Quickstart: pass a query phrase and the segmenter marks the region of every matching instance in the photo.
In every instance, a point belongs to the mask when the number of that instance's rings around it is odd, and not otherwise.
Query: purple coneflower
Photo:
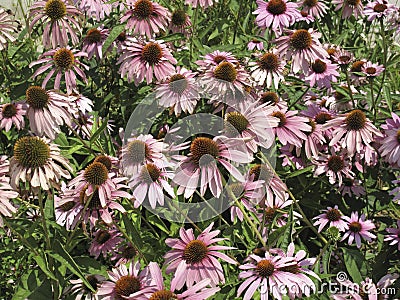
[[[310,68],[308,73],[305,79],[309,84],[312,88],[317,83],[318,88],[331,88],[331,82],[337,82],[337,77],[341,76],[337,71],[337,64],[332,64],[329,60],[325,59],[317,59],[310,64]]]
[[[254,39],[250,41],[249,41],[247,45],[247,49],[251,51],[255,49],[260,50],[258,51],[262,51],[264,48],[264,42],[260,40]]]
[[[168,27],[172,33],[181,33],[188,37],[191,31],[190,26],[191,28],[192,24],[189,16],[184,10],[178,9],[172,13],[170,22]]]
[[[170,13],[168,9],[155,2],[148,0],[127,0],[128,9],[126,13],[122,16],[121,21],[122,23],[127,21],[126,28],[128,30],[132,30],[133,35],[145,35],[149,39],[153,38],[156,33],[157,35],[160,31],[164,31],[167,27],[170,20]]]
[[[73,93],[69,95],[68,96],[68,97],[72,103],[72,105],[75,109],[78,114],[77,118],[81,117],[81,116],[86,114],[92,112],[93,108],[93,101],[82,94]]]
[[[24,104],[20,103],[5,103],[0,105],[0,129],[4,129],[7,133],[11,128],[13,124],[14,124],[17,129],[17,130],[21,130],[25,125],[24,117],[26,113],[26,107]]]
[[[45,1],[37,1],[33,3],[29,10],[29,16],[32,20],[29,26],[30,31],[36,23],[41,20],[40,24],[45,24],[43,35],[43,45],[47,48],[51,47],[56,48],[57,46],[64,47],[68,45],[70,39],[73,45],[79,44],[79,39],[77,34],[82,30],[78,20],[83,16],[81,12],[67,0],[49,0]]]
[[[307,23],[308,24],[313,23],[315,20],[315,18],[306,11],[304,10],[303,9],[300,13],[300,15],[296,20],[296,22],[300,22],[303,21]]]
[[[97,27],[99,28],[93,28],[88,30],[83,42],[83,46],[82,51],[87,53],[88,60],[89,59],[90,59],[95,55],[97,59],[101,60],[103,56],[102,49],[103,45],[109,34],[109,29],[105,29],[101,27]]]
[[[162,81],[167,76],[175,73],[175,68],[174,66],[177,62],[170,52],[166,45],[161,41],[156,41],[140,42],[134,39],[128,39],[125,43],[122,54],[119,58],[117,64],[121,64],[119,71],[121,73],[121,77],[127,76],[128,82],[134,81],[135,85],[138,85],[146,79],[147,84],[153,83],[153,76],[155,76],[158,81]]]
[[[380,154],[384,159],[387,162],[391,164],[396,165],[400,168],[400,117],[392,111],[392,119],[386,119],[386,123],[381,126],[384,131],[385,136],[380,142],[381,145],[379,149]]]
[[[35,65],[44,63],[44,65],[38,68],[33,75],[34,78],[50,69],[50,72],[46,76],[42,84],[42,88],[45,88],[50,78],[55,74],[54,89],[60,89],[60,82],[63,75],[65,78],[65,83],[68,95],[72,93],[77,89],[76,76],[76,72],[82,80],[87,84],[87,79],[82,67],[88,71],[89,67],[85,65],[78,60],[79,57],[87,57],[87,53],[74,49],[73,51],[68,47],[66,48],[59,48],[51,50],[42,54],[37,61],[30,63],[29,68]],[[61,0],[53,0],[57,2]]]
[[[135,259],[138,253],[131,243],[123,242],[119,245],[119,246],[111,260],[115,261],[114,265],[117,267],[121,265],[122,264],[134,263],[134,259]]]
[[[397,220],[397,228],[387,228],[386,230],[389,234],[385,236],[384,241],[389,242],[390,242],[389,245],[393,245],[398,244],[398,249],[400,252],[400,220]]]
[[[376,228],[372,221],[365,219],[365,215],[363,214],[359,217],[357,212],[352,212],[351,217],[343,216],[342,218],[347,221],[349,229],[345,233],[341,241],[343,241],[348,238],[348,245],[351,245],[355,239],[358,248],[362,247],[361,246],[361,238],[362,238],[370,242],[377,237],[373,234],[368,231]]]
[[[6,175],[9,171],[9,163],[6,156],[0,156],[0,228],[4,226],[2,216],[11,217],[13,213],[17,213],[17,209],[10,202],[10,200],[19,196],[19,193],[17,192],[10,186],[9,181],[10,180]]]
[[[325,212],[313,218],[313,219],[317,221],[313,224],[315,226],[319,225],[318,232],[321,232],[324,227],[328,224],[330,228],[331,226],[338,227],[339,231],[344,231],[348,229],[348,225],[342,218],[342,214],[339,210],[337,205],[336,205],[332,208],[333,207],[329,207],[326,209],[321,211]]]
[[[342,19],[346,19],[351,17],[354,12],[354,16],[357,20],[357,18],[363,15],[363,5],[361,0],[332,0],[332,4],[336,4],[335,12],[336,11],[341,11],[341,15]]]
[[[326,15],[326,13],[328,9],[324,2],[317,0],[303,0],[300,5],[302,6],[302,11],[304,11],[308,13],[310,15],[315,18],[322,18],[325,13]]]
[[[375,64],[369,61],[366,62],[366,63],[362,65],[361,70],[362,73],[364,73],[368,80],[369,79],[379,76],[385,69],[383,65]]]
[[[342,69],[346,71],[349,65],[354,59],[354,55],[350,52],[344,49],[340,49],[336,51],[335,52],[332,57],[334,62],[336,62]]]
[[[65,290],[65,294],[68,295],[75,295],[75,299],[78,300],[99,300],[100,298],[95,294],[97,291],[99,285],[106,279],[104,276],[95,274],[94,275],[90,274],[85,276],[86,279],[94,290],[96,292],[92,292],[84,283],[81,279],[71,280],[69,281],[72,285],[69,289]]]
[[[360,180],[356,178],[353,179],[349,178],[344,178],[342,186],[341,184],[337,186],[339,191],[344,197],[346,194],[350,197],[360,197],[365,194],[365,190],[362,184],[361,180]]]
[[[198,66],[199,64],[201,70],[206,70],[210,68],[212,66],[216,66],[220,64],[222,62],[228,62],[232,64],[236,64],[238,62],[231,52],[228,52],[216,50],[204,56],[202,60],[195,61]]]
[[[17,32],[17,23],[12,19],[10,14],[6,11],[4,9],[0,9],[0,51],[1,51],[6,48],[8,42],[13,42],[17,39],[13,36],[13,33]]]
[[[80,0],[79,3],[79,8],[86,13],[87,16],[92,18],[99,22],[102,20],[112,12],[112,8],[113,8],[112,4],[108,4],[106,0]]]
[[[212,6],[214,4],[213,1],[214,0],[185,0],[185,4],[187,5],[191,5],[193,8],[197,8],[198,6],[205,9],[206,8]]]
[[[105,259],[110,252],[110,254],[114,253],[118,243],[122,242],[121,233],[114,229],[109,230],[105,229],[99,229],[94,234],[94,238],[90,246],[89,251],[90,255],[95,257],[96,259],[102,254]]]
[[[365,8],[363,13],[367,16],[367,20],[371,22],[377,18],[380,19],[384,17],[386,17],[395,12],[396,12],[396,5],[392,4],[385,0],[378,0],[370,2],[369,2]]]
[[[193,229],[186,230],[183,228],[180,229],[180,239],[172,238],[167,238],[165,242],[170,247],[174,249],[170,251],[164,256],[167,267],[165,272],[168,274],[174,271],[175,275],[171,282],[171,288],[179,290],[185,285],[189,288],[203,279],[207,278],[211,279],[211,285],[215,286],[221,283],[225,283],[225,279],[222,266],[217,259],[218,258],[235,265],[237,262],[225,254],[217,251],[224,250],[236,249],[232,247],[217,245],[212,244],[228,239],[224,238],[215,238],[220,232],[220,230],[210,231],[215,223],[211,223],[196,239],[193,233]]]

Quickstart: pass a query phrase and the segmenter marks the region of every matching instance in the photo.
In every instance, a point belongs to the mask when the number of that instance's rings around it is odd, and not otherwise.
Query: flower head
[[[71,294],[76,296],[76,299],[89,300],[99,300],[99,297],[86,286],[84,282],[80,279],[75,279],[77,280],[70,280],[71,284],[72,284],[71,288],[66,290],[64,294]],[[98,286],[105,280],[105,276],[95,274],[95,275],[92,274],[84,276],[94,290],[97,292]]]
[[[341,11],[341,13],[342,19],[346,19],[351,17],[353,14],[356,19],[361,16],[363,15],[363,5],[361,0],[332,0],[332,4],[336,4],[335,11]]]
[[[337,180],[340,187],[343,182],[343,177],[352,179],[355,175],[351,170],[351,164],[347,152],[343,151],[338,154],[335,153],[328,155],[321,154],[320,156],[316,157],[313,162],[316,166],[314,173],[314,177],[322,174],[326,174],[329,178],[329,183],[334,184]]]
[[[84,39],[82,51],[87,53],[88,55],[88,59],[90,59],[95,55],[97,59],[101,60],[103,55],[102,50],[103,45],[109,34],[109,29],[105,29],[101,27],[97,27],[99,28],[93,28],[88,30]]]
[[[201,70],[208,70],[210,67],[219,65],[222,62],[228,62],[232,64],[236,64],[238,61],[231,52],[228,52],[216,50],[204,56],[202,60],[195,61],[197,65],[199,65]]]
[[[184,10],[178,9],[171,14],[171,18],[170,22],[169,27],[172,33],[181,33],[188,37],[191,31],[190,27],[192,26],[192,23],[189,16]]]
[[[333,207],[329,207],[326,209],[322,211],[325,213],[323,213],[313,219],[317,221],[312,225],[316,226],[319,225],[318,232],[321,232],[324,227],[328,224],[330,228],[331,227],[333,226],[338,228],[340,232],[341,231],[345,231],[348,227],[347,223],[342,219],[342,214],[339,210],[337,205],[336,205],[332,208]]]
[[[379,76],[385,69],[383,65],[375,64],[369,61],[364,64],[363,64],[361,68],[361,72],[365,74],[365,75],[368,79]]]
[[[375,226],[372,221],[365,219],[365,215],[363,214],[359,217],[357,212],[352,212],[351,217],[343,216],[343,220],[347,221],[348,229],[345,233],[341,241],[343,241],[348,238],[348,245],[351,245],[355,239],[358,248],[362,247],[361,246],[361,238],[362,238],[370,242],[377,237],[373,234],[368,232],[376,227]]]
[[[13,42],[17,39],[12,35],[17,31],[17,23],[12,19],[10,14],[6,11],[4,9],[0,9],[0,51],[2,51],[7,46],[8,42]]]
[[[337,71],[337,64],[332,64],[329,60],[325,59],[317,59],[312,63],[310,64],[310,68],[308,73],[305,79],[310,85],[312,88],[316,83],[319,88],[331,88],[331,82],[337,82],[337,77],[341,76]]]
[[[8,176],[6,176],[9,172],[9,162],[6,156],[0,156],[0,228],[3,227],[3,221],[2,216],[11,217],[13,213],[17,213],[17,209],[10,202],[10,200],[19,196],[19,193],[13,190],[9,183],[10,180]]]
[[[393,245],[397,244],[399,252],[400,250],[400,220],[397,220],[397,228],[387,228],[386,230],[389,234],[385,236],[385,237],[384,241],[389,242],[389,245]]]
[[[317,0],[303,0],[301,4],[302,8],[303,9],[301,10],[306,12],[313,17],[318,18],[322,18],[325,13],[326,15],[326,13],[328,9],[324,2]]]
[[[89,249],[89,253],[97,259],[101,254],[106,258],[108,254],[112,254],[115,250],[118,243],[122,242],[121,233],[114,229],[109,230],[107,229],[98,229],[94,234],[94,238]]]
[[[392,4],[385,0],[377,0],[368,3],[364,10],[364,13],[367,17],[368,21],[372,21],[376,19],[376,18],[380,19],[388,16],[392,13],[396,12],[396,5]]]
[[[381,126],[384,131],[384,136],[381,141],[380,140],[381,145],[379,149],[380,154],[384,159],[386,161],[391,164],[396,165],[400,168],[400,117],[396,114],[392,112],[392,119],[386,119],[386,123]]]
[[[79,8],[86,13],[86,15],[98,21],[104,20],[105,16],[108,16],[112,11],[113,5],[106,2],[109,2],[105,0],[80,0],[79,3]]]
[[[5,103],[0,105],[0,129],[4,129],[7,133],[11,128],[13,124],[17,129],[17,130],[21,130],[25,125],[24,117],[26,113],[26,107],[24,104],[20,103]]]

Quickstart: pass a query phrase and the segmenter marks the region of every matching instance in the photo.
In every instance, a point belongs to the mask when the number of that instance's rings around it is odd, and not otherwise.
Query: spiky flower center
[[[161,59],[163,54],[162,48],[158,44],[153,42],[149,42],[143,47],[142,52],[142,59],[151,65],[154,65],[160,62]],[[143,0],[146,1],[148,0]]]
[[[348,5],[352,6],[356,6],[360,4],[361,0],[345,0]]]
[[[66,14],[66,6],[64,2],[60,0],[48,0],[45,5],[45,6],[44,10],[46,15],[50,18],[52,22],[59,20],[65,16]]]
[[[365,62],[363,61],[355,61],[352,65],[350,69],[350,72],[361,72],[362,70],[362,66],[363,66]]]
[[[354,233],[359,233],[362,229],[362,225],[358,221],[354,221],[349,224],[349,230]]]
[[[94,162],[88,166],[85,170],[84,173],[84,177],[87,182],[94,185],[101,185],[105,183],[107,181],[108,177],[108,171],[106,167],[106,166],[99,162]]]
[[[96,236],[95,241],[96,239],[97,243],[102,244],[106,243],[111,237],[111,234],[106,230],[101,230]]]
[[[226,57],[222,55],[218,55],[214,57],[213,60],[216,64],[220,64],[221,62],[226,61]]]
[[[400,130],[398,130],[396,136],[397,141],[400,145]]]
[[[376,72],[376,68],[372,67],[367,67],[365,70],[367,74],[372,75],[374,75]]]
[[[203,137],[198,137],[191,143],[190,150],[192,157],[192,161],[193,161],[195,165],[199,166],[200,162],[202,159],[202,163],[206,163],[210,162],[211,158],[217,158],[219,154],[219,150],[218,145],[215,141],[209,138]]]
[[[314,63],[311,64],[312,69],[315,73],[320,74],[325,72],[327,68],[327,64],[321,60],[320,59],[316,59]]]
[[[124,31],[122,32],[118,35],[117,40],[120,42],[124,42],[126,39],[126,32]]]
[[[334,47],[330,47],[326,50],[327,52],[330,56],[333,56],[337,51]]]
[[[134,247],[130,245],[127,246],[123,249],[121,254],[123,258],[127,259],[131,259],[136,256],[137,253]]]
[[[149,300],[169,300],[178,299],[177,295],[172,292],[168,290],[161,290],[156,292],[155,292],[151,295]]]
[[[364,113],[360,110],[354,110],[349,113],[348,113],[346,118],[345,121],[347,126],[347,130],[357,131],[363,129],[366,123],[366,117]]]
[[[74,55],[72,51],[66,48],[62,48],[58,50],[57,50],[53,56],[54,64],[55,62],[56,67],[61,69],[64,70],[70,70],[73,65],[75,60]]]
[[[262,277],[266,278],[274,274],[275,268],[275,267],[272,261],[267,259],[263,259],[257,263],[256,270],[260,277]]]
[[[279,15],[284,13],[285,12],[286,12],[287,7],[285,2],[281,0],[270,0],[268,3],[267,8],[266,6],[267,11],[274,15]]]
[[[29,105],[31,107],[34,109],[41,109],[46,108],[50,98],[47,92],[42,88],[38,86],[32,86],[27,89],[26,94],[26,101]]]
[[[279,111],[272,113],[272,116],[278,118],[279,120],[278,128],[279,127],[283,127],[286,123],[286,118],[285,114]]]
[[[129,296],[133,293],[139,292],[141,288],[141,284],[140,281],[137,277],[130,275],[126,275],[121,277],[116,281],[114,289],[116,295],[117,300],[122,300]]]
[[[266,252],[265,248],[256,248],[252,251],[253,253],[254,254],[258,256],[263,257],[264,257]]]
[[[177,10],[173,12],[171,19],[172,24],[176,26],[183,26],[185,24],[186,20],[186,12],[183,10]]]
[[[229,62],[222,62],[215,68],[214,73],[215,78],[229,82],[233,82],[236,80],[237,76],[237,71],[233,64]]]
[[[60,209],[64,212],[68,212],[69,211],[75,206],[75,202],[73,201],[69,201],[67,202],[63,203],[65,204],[60,205]]]
[[[230,112],[226,114],[225,119],[225,126],[229,133],[236,135],[237,135],[238,132],[240,134],[247,129],[248,125],[250,124],[246,117],[238,112]]]
[[[341,214],[338,209],[333,208],[331,209],[330,209],[326,212],[326,216],[328,220],[332,222],[337,221],[339,221],[341,218]]]
[[[99,195],[98,189],[97,189],[89,196],[86,195],[86,192],[87,188],[84,188],[80,193],[80,203],[84,206],[86,206],[87,202],[88,201],[90,200],[90,202],[87,206],[89,209],[93,210],[98,209],[102,207]]]
[[[380,3],[379,3],[375,5],[373,9],[374,11],[375,12],[380,13],[384,12],[387,8],[387,5]]]
[[[183,252],[183,258],[186,262],[188,264],[194,264],[200,262],[207,256],[208,250],[208,249],[206,245],[203,241],[199,240],[191,240],[186,246]]]
[[[277,208],[275,207],[268,207],[264,209],[263,216],[265,223],[268,224],[272,222],[277,214]]]
[[[305,0],[303,3],[305,6],[312,7],[316,6],[318,2],[318,0]]]
[[[101,33],[98,29],[94,28],[89,30],[88,31],[86,36],[86,40],[90,43],[98,43],[100,42],[102,37]]]
[[[306,30],[304,29],[301,29],[297,30],[292,34],[290,38],[290,42],[291,46],[297,50],[304,50],[310,48],[312,44],[312,37],[310,33]]]
[[[332,155],[328,160],[328,168],[334,172],[340,172],[344,167],[344,161],[340,156],[336,155]]]
[[[17,114],[17,110],[15,105],[11,103],[10,103],[3,105],[2,110],[2,114],[4,118],[11,118]]]
[[[279,61],[278,56],[270,52],[266,52],[259,60],[259,64],[261,68],[261,69],[269,71],[274,71],[278,69],[279,65]]]
[[[273,104],[277,104],[279,102],[279,98],[277,94],[278,93],[272,92],[264,92],[261,96],[260,101],[263,103]]]
[[[86,279],[94,290],[97,290],[97,285],[99,282],[99,280],[97,279],[95,275],[89,275],[85,277],[87,278]],[[90,290],[86,287],[84,288],[88,291]]]
[[[47,162],[50,157],[50,149],[48,145],[44,141],[37,137],[22,137],[15,143],[14,148],[14,157],[23,167],[28,168],[36,168],[44,166]]]
[[[140,0],[136,2],[134,6],[134,13],[137,18],[141,20],[147,19],[152,15],[154,11],[154,7],[152,2],[148,0]]]
[[[129,157],[131,162],[135,163],[135,164],[144,162],[144,161],[150,157],[150,150],[148,146],[145,142],[138,140],[133,140],[128,144],[127,151]]]
[[[338,57],[338,59],[339,63],[343,64],[347,64],[350,63],[351,59],[351,56],[347,55],[342,55]]]
[[[332,119],[332,117],[329,113],[325,112],[321,112],[317,114],[314,118],[315,122],[318,124],[324,124],[328,121]]]
[[[174,92],[178,94],[182,94],[187,88],[188,86],[188,82],[183,74],[175,74],[171,76],[169,80],[169,88]]]
[[[271,175],[271,173],[266,165],[257,164],[250,169],[249,173],[250,177],[252,174],[254,177],[254,181],[261,180],[267,181],[268,177],[269,179]]]
[[[243,194],[244,190],[243,184],[238,182],[237,183],[233,183],[229,185],[229,189],[231,190],[233,195],[236,198],[230,200],[240,199]]]
[[[155,165],[151,163],[149,163],[142,167],[142,168],[140,176],[141,176],[142,180],[150,184],[158,180],[161,174],[161,170]]]
[[[112,167],[112,162],[110,158],[108,156],[104,155],[100,155],[96,157],[93,162],[97,162],[101,163],[106,167],[108,171],[110,171]]]
[[[284,267],[280,268],[279,267],[279,271],[288,272],[293,274],[297,274],[300,273],[300,266],[296,263],[297,264],[288,265]]]

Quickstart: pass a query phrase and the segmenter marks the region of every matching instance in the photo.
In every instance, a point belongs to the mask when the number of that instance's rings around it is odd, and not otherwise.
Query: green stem
[[[322,257],[323,255],[326,251],[329,246],[330,246],[331,242],[332,241],[328,241],[324,246],[323,248],[317,257],[314,263],[310,269],[314,269],[314,268],[318,262]]]
[[[297,104],[310,89],[310,86],[307,86],[307,87],[303,93],[296,99],[296,101],[291,104],[288,109],[292,108],[293,106]]]
[[[12,233],[16,235],[21,242],[32,251],[37,256],[39,256],[39,254],[35,248],[25,239],[23,235],[22,235],[15,229],[10,225],[5,217],[3,217],[3,221],[6,227],[10,229]]]
[[[197,29],[197,23],[198,15],[199,5],[198,5],[195,10],[195,12],[193,20],[193,24],[192,29],[193,27],[192,34],[192,40],[190,44],[189,61],[192,61],[193,51],[193,41],[196,37],[197,39],[197,32],[196,27]]]
[[[345,75],[346,73],[346,77],[347,85],[349,90],[349,94],[352,102],[353,109],[356,109],[355,101],[353,95],[353,93],[351,89],[351,85],[350,78],[348,70],[346,70]]]
[[[244,1],[245,0],[240,0],[239,6],[239,10],[238,10],[235,22],[234,32],[233,35],[232,44],[236,44],[235,43],[237,32],[238,26],[240,17],[242,13],[242,8]]]
[[[384,70],[382,76],[381,83],[377,94],[376,101],[380,98],[383,87],[384,81],[385,81],[387,66],[386,67],[387,61],[387,54],[388,50],[386,45],[386,41],[385,28],[383,21],[383,18],[380,18],[380,31],[382,39],[383,55],[383,62]]]
[[[370,83],[370,88],[371,98],[371,102],[373,113],[373,122],[375,125],[376,119],[376,110],[377,112],[376,103],[376,99],[374,97],[373,82],[373,78],[371,78],[369,79]]]

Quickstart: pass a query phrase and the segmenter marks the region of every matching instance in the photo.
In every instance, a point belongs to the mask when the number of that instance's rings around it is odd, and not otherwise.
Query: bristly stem
[[[376,121],[376,110],[377,112],[376,104],[376,100],[378,100],[374,97],[373,82],[373,77],[371,77],[370,79],[369,77],[370,85],[371,101],[372,108],[373,112],[373,121],[374,125]]]
[[[376,98],[376,102],[377,102],[381,94],[386,75],[387,63],[387,53],[388,51],[386,43],[385,26],[384,28],[383,18],[380,18],[380,33],[382,38],[383,56],[383,63],[384,68],[382,76],[381,82]]]

